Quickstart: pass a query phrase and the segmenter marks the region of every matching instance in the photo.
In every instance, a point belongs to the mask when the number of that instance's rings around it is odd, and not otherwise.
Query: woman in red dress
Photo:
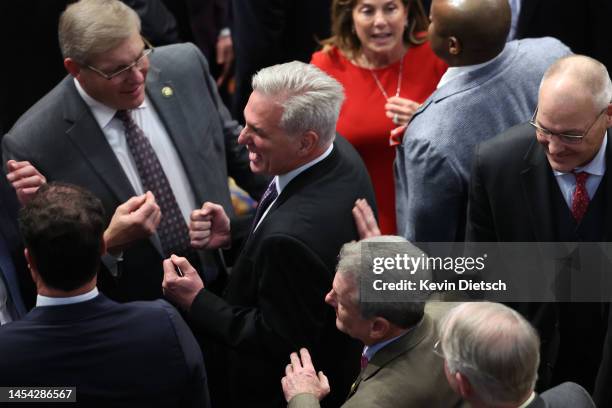
[[[396,233],[393,167],[395,149],[389,145],[390,130],[407,124],[417,108],[435,89],[447,67],[432,51],[426,38],[428,21],[420,0],[334,0],[332,6],[332,37],[324,41],[324,50],[314,53],[311,62],[341,82],[345,88],[346,98],[338,120],[337,131],[354,145],[364,161],[374,184],[379,214],[379,223],[383,235]]]

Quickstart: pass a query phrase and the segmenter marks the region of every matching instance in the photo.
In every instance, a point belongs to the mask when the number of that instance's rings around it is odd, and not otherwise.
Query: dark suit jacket
[[[231,27],[236,60],[235,73],[236,87],[232,115],[243,124],[243,110],[251,93],[251,78],[258,70],[273,65],[297,60],[309,63],[312,54],[318,47],[318,41],[329,37],[331,24],[330,19],[331,0],[232,0],[233,23]]]
[[[22,317],[33,304],[35,289],[26,266],[21,238],[17,223],[17,214],[19,205],[14,191],[6,179],[4,173],[0,170],[0,276],[8,292],[8,306],[9,312],[14,319]]]
[[[148,407],[209,407],[205,370],[200,349],[192,334],[176,309],[163,300],[118,304],[100,295],[90,301],[68,305],[36,307],[20,321],[10,323],[0,328],[0,347],[2,354],[0,361],[0,384],[18,386],[76,386],[77,406]]]
[[[557,227],[560,223],[555,214],[555,196],[561,194],[543,149],[537,142],[533,128],[526,123],[514,127],[492,139],[477,146],[472,170],[468,211],[467,240],[489,242],[558,242]],[[600,341],[605,333],[605,305],[590,304],[534,303],[513,305],[530,320],[540,333],[542,344],[539,384],[546,388],[563,378],[554,378],[568,368],[554,369],[561,359],[576,358],[584,363],[584,367],[569,369],[579,374],[581,385],[588,389],[593,387],[592,383],[601,351]],[[581,329],[572,326],[579,320],[593,319],[598,322],[595,327],[591,327],[589,336],[581,341],[583,347],[573,353],[565,349],[580,337]],[[603,227],[603,241],[612,241],[612,214],[607,205],[602,223]],[[597,194],[603,194],[605,203],[611,203],[612,179],[608,174],[599,185]],[[612,143],[607,142],[606,163],[612,163]],[[560,326],[560,321],[565,321],[565,327]],[[591,346],[585,346],[588,342],[592,342]]]
[[[432,351],[438,336],[434,321],[426,314],[421,322],[404,336],[379,350],[358,377],[352,390],[342,408],[368,408],[372,407],[383,408],[408,407],[443,407],[448,408],[460,406],[461,402],[459,397],[450,387],[445,376],[443,360]],[[301,394],[293,398],[287,408],[309,408],[320,407],[317,399],[311,394]],[[332,390],[335,385],[331,383]]]
[[[356,199],[362,197],[371,203],[375,202],[371,182],[362,161],[352,146],[344,139],[337,137],[331,155],[300,174],[285,187],[258,228],[245,245],[231,273],[223,300],[206,290],[200,292],[191,306],[190,316],[194,321],[195,328],[225,344],[228,352],[229,384],[233,406],[266,407],[280,407],[285,405],[279,383],[291,352],[306,346],[311,352],[315,366],[324,371],[333,385],[328,406],[337,406],[344,400],[357,373],[359,364],[359,345],[336,329],[334,310],[324,303],[324,296],[330,290],[339,249],[345,243],[359,238],[350,212]]]
[[[195,196],[194,208],[198,208],[205,200],[220,203],[229,215],[233,214],[227,178],[229,174],[256,198],[267,186],[267,180],[250,173],[247,151],[236,143],[240,129],[218,97],[215,84],[208,72],[207,62],[198,49],[190,43],[157,48],[150,58],[151,64],[147,78],[147,94],[160,117],[181,159],[182,164]],[[88,107],[76,90],[72,77],[66,77],[61,83],[29,110],[3,139],[3,159],[29,160],[50,181],[64,181],[85,187],[102,200],[109,221],[117,206],[135,194],[116,157]],[[108,273],[102,272],[99,276],[100,287],[109,296],[118,300],[152,299],[161,297],[162,255],[158,237],[154,236],[137,242],[123,253],[124,261],[120,264],[121,277],[111,280]],[[170,86],[174,92],[168,97],[163,96],[161,89]]]

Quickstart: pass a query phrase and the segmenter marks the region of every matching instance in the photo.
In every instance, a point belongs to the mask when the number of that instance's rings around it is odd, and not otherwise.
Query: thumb
[[[328,378],[326,376],[323,372],[324,371],[319,371],[318,376],[320,382],[323,388],[328,392],[330,391],[330,387]]]
[[[143,194],[144,195],[134,196],[132,197],[118,207],[117,210],[126,213],[130,213],[136,211],[145,201],[146,196]]]
[[[197,275],[196,271],[186,258],[177,256],[177,255],[172,254],[170,258],[173,264],[179,267],[185,277],[196,274]]]
[[[223,215],[224,214],[224,210],[222,206],[211,202],[205,202],[202,206],[201,210],[201,214],[205,216],[210,215],[213,219]]]

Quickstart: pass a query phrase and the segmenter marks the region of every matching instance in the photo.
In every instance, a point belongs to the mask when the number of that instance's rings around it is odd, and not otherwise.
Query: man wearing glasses
[[[229,174],[256,199],[267,186],[266,180],[250,172],[247,151],[236,143],[240,128],[222,104],[204,58],[194,45],[188,44],[175,45],[154,49],[140,34],[140,20],[134,11],[117,0],[83,0],[69,6],[60,18],[59,39],[68,76],[24,115],[3,140],[3,160],[28,161],[50,181],[65,181],[87,188],[103,201],[107,214],[119,212],[104,237],[110,254],[105,261],[110,273],[100,273],[101,289],[112,298],[124,301],[161,297],[162,259],[173,253],[185,256],[195,261],[205,280],[212,281],[223,269],[218,252],[192,250],[187,226],[191,212],[205,201],[217,202],[233,215],[227,180]],[[10,162],[7,169],[12,172],[16,163]]]
[[[472,171],[468,215],[467,239],[471,241],[532,242],[599,242],[612,240],[612,214],[609,196],[612,192],[612,179],[606,170],[612,154],[608,136],[612,122],[612,83],[604,65],[591,58],[577,55],[560,59],[548,69],[541,83],[537,108],[530,122],[514,127],[477,147]],[[540,379],[542,385],[553,385],[568,380],[577,382],[592,392],[601,356],[602,343],[606,330],[606,304],[559,304],[543,304],[534,308],[539,316],[530,320],[540,331],[543,346]]]

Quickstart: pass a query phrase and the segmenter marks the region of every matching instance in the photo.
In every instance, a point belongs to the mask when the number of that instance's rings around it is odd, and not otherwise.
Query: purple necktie
[[[134,121],[127,110],[118,110],[115,116],[124,124],[126,140],[131,154],[135,162],[144,191],[148,190],[153,193],[162,213],[162,217],[157,230],[162,246],[166,256],[173,254],[185,256],[191,255],[192,250],[190,246],[189,231],[180,210],[166,175],[152,146],[142,130]]]
[[[271,204],[278,196],[275,179],[274,177],[272,180],[259,202],[251,229],[251,233],[254,231],[259,221],[267,209]]]

